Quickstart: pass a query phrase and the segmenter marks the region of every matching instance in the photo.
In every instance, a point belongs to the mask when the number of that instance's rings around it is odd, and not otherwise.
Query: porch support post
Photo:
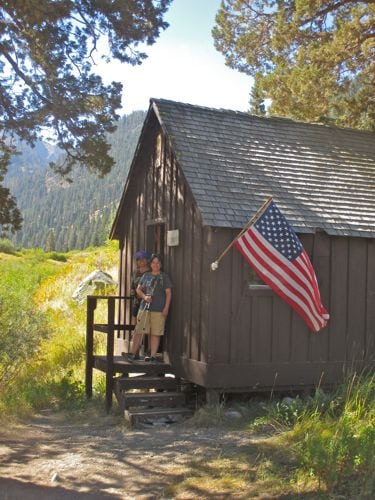
[[[94,363],[93,342],[93,338],[94,312],[97,305],[97,301],[96,297],[92,296],[87,296],[87,309],[86,332],[86,360],[85,383],[86,397],[91,400],[92,396],[92,383]]]
[[[107,322],[108,326],[107,341],[107,351],[106,355],[107,359],[106,384],[106,410],[108,414],[112,406],[113,391],[114,363],[114,329],[115,307],[115,297],[108,297],[108,317]]]

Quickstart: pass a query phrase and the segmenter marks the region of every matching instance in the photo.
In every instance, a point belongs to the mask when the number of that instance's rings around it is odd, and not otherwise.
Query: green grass
[[[329,491],[345,494],[351,493],[359,498],[369,498],[375,491],[375,384],[374,375],[360,376],[355,374],[348,377],[345,383],[339,387],[324,406],[319,405],[307,407],[294,426],[290,436],[295,443],[295,448],[301,464],[300,475],[308,478],[313,477]]]
[[[98,267],[108,270],[116,277],[117,251],[115,243],[104,247],[66,254],[46,253],[39,249],[21,251],[14,255],[0,253],[0,321],[3,326],[0,333],[0,415],[24,416],[43,408],[59,409],[64,408],[81,408],[85,403],[84,391],[85,337],[86,304],[78,305],[71,298],[73,292],[83,278]],[[100,377],[95,377],[94,394],[101,392],[103,384]],[[106,293],[116,293],[113,288]],[[98,308],[98,315],[105,313]]]
[[[228,402],[215,407],[200,407],[186,426],[207,429],[219,426],[229,432],[243,432],[249,436],[249,441],[239,450],[231,445],[207,457],[204,448],[179,470],[165,494],[171,496],[206,496],[215,492],[224,497],[234,490],[247,499],[260,492],[271,496],[284,495],[291,498],[303,494],[305,498],[329,498],[336,495],[346,498],[371,498],[375,490],[375,388],[374,375],[349,375],[345,382],[332,393],[318,389],[312,397],[264,398]],[[115,244],[104,247],[55,255],[38,250],[0,253],[0,402],[0,416],[24,416],[42,409],[89,410],[84,394],[85,332],[86,306],[75,303],[71,297],[81,280],[95,269],[100,268],[117,277],[118,252]],[[103,401],[104,379],[102,374],[94,374],[94,396]],[[234,418],[227,415],[228,404],[242,417]],[[100,304],[95,313],[104,319],[105,310]],[[117,292],[114,288],[106,290],[109,295]]]

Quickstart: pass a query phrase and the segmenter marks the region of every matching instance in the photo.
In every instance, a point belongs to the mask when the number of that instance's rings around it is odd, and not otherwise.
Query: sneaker
[[[135,354],[129,353],[127,357],[128,361],[132,362],[140,359],[139,355]]]
[[[157,358],[153,356],[146,356],[144,360],[145,362],[149,362],[153,363],[158,362]]]

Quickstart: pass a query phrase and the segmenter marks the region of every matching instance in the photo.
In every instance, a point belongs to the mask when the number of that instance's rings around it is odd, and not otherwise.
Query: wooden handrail
[[[105,295],[106,296],[98,295],[89,295],[88,294],[87,299],[93,298],[98,299],[107,299],[105,300],[114,299],[132,299],[132,296],[112,296],[114,295],[109,296]]]
[[[132,296],[105,296],[89,295],[87,298],[87,312],[86,335],[86,362],[85,385],[87,398],[92,399],[92,388],[93,370],[95,362],[94,349],[94,331],[99,331],[107,333],[106,356],[107,363],[106,372],[106,401],[105,405],[108,414],[112,405],[113,380],[114,374],[114,332],[118,330],[130,330],[134,327],[126,324],[122,325],[115,323],[115,304],[116,300],[131,300]],[[98,325],[94,323],[94,314],[97,307],[98,300],[107,300],[107,323]]]
[[[87,298],[87,308],[86,331],[86,360],[85,383],[86,395],[88,399],[92,399],[92,379],[94,364],[93,342],[94,324],[94,312],[97,306],[97,301],[95,297],[91,296]]]
[[[106,354],[107,358],[106,385],[106,409],[107,413],[110,411],[112,404],[113,378],[114,374],[114,326],[115,304],[115,298],[110,296],[108,301],[107,318],[108,329],[107,340],[107,350]]]

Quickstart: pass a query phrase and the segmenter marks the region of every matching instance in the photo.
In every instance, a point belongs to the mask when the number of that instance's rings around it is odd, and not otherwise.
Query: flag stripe
[[[322,325],[321,321],[318,319],[312,310],[312,302],[305,296],[307,295],[295,282],[285,279],[286,275],[280,267],[276,267],[276,263],[259,255],[259,249],[257,249],[255,244],[248,248],[243,237],[238,242],[243,255],[247,258],[266,283],[289,304],[297,310],[297,311],[314,331],[318,331]]]
[[[318,331],[319,327],[316,322],[311,320],[308,314],[306,314],[304,310],[296,300],[293,300],[292,295],[288,291],[284,292],[282,286],[277,286],[277,279],[275,283],[275,278],[266,274],[262,272],[261,267],[258,267],[256,259],[247,253],[246,250],[242,250],[241,246],[238,247],[245,257],[252,265],[264,282],[268,284],[273,290],[299,314],[313,331]],[[242,241],[238,244],[241,245]]]
[[[314,270],[307,254],[297,236],[274,202],[271,202],[250,228],[245,231],[234,244],[245,258],[254,268],[261,278],[265,282],[303,318],[311,330],[318,331],[326,325],[329,315],[322,304],[318,284]]]
[[[243,238],[249,248],[253,245],[257,252],[259,257],[267,258],[267,262],[271,273],[274,272],[279,274],[278,277],[284,285],[290,288],[299,295],[300,299],[304,301],[319,322],[321,317],[320,311],[317,308],[314,291],[311,286],[311,283],[299,272],[297,272],[293,264],[274,249],[262,236],[254,226]],[[293,262],[297,262],[300,259],[298,258]]]

